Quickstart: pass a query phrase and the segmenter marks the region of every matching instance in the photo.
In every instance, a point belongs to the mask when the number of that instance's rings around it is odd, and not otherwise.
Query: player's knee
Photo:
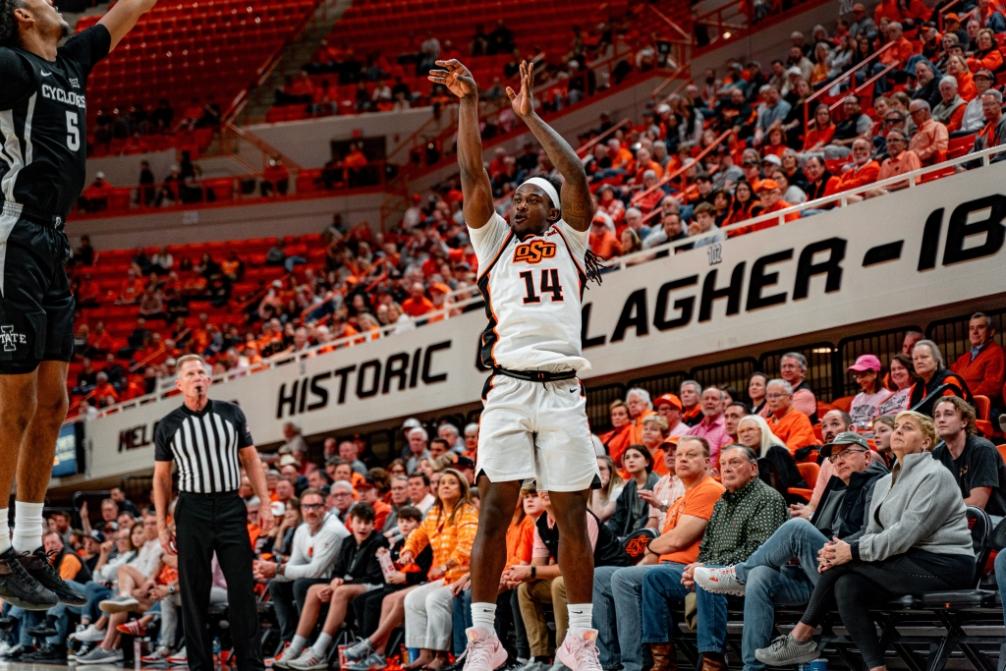
[[[38,406],[38,401],[35,395],[30,393],[15,393],[5,394],[4,402],[0,406],[0,420],[5,428],[12,430],[17,434],[23,433],[36,413]]]

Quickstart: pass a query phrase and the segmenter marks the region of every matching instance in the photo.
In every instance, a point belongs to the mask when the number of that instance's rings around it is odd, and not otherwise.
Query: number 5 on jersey
[[[67,133],[66,142],[68,149],[75,152],[79,150],[81,145],[80,140],[79,117],[76,111],[66,110],[66,121]]]
[[[560,302],[564,301],[563,289],[559,279],[558,268],[541,268],[537,290],[535,286],[535,272],[530,269],[519,273],[525,284],[525,295],[523,299],[524,304],[540,303],[543,294],[550,293],[552,302]]]

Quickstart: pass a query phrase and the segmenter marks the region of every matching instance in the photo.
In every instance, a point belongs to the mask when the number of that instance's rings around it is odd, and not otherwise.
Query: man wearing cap
[[[774,613],[776,605],[797,606],[808,601],[818,578],[818,553],[833,536],[848,541],[858,537],[865,526],[871,496],[877,480],[888,472],[880,461],[870,462],[868,445],[864,438],[854,432],[844,432],[821,451],[834,464],[835,473],[829,481],[822,499],[811,520],[795,517],[785,522],[744,562],[720,568],[698,567],[695,571],[695,581],[703,590],[717,594],[744,595],[744,627],[742,635],[742,652],[745,671],[765,668],[755,659],[754,650],[767,645],[774,635]],[[798,559],[798,565],[792,565],[790,559]]]
[[[683,409],[683,405],[680,399],[676,394],[670,393],[666,393],[657,398],[654,404],[657,413],[664,418],[667,423],[668,429],[667,440],[676,443],[678,438],[688,434],[691,428],[681,420]]]
[[[764,179],[759,185],[757,190],[762,207],[760,214],[763,215],[781,211],[788,208],[792,207],[792,204],[784,200],[781,188],[778,182],[774,179]],[[799,218],[799,213],[794,211],[783,216],[786,224]],[[770,156],[778,161],[778,157]]]

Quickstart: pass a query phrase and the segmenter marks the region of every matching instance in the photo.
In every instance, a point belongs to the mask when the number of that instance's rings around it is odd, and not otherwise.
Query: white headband
[[[558,193],[553,185],[545,179],[540,177],[533,177],[526,180],[521,186],[531,184],[540,188],[549,196],[554,208],[561,209],[559,193]]]

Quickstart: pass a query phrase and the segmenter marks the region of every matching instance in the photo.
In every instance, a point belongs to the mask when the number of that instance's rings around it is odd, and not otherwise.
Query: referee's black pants
[[[241,671],[260,671],[264,669],[252,568],[253,554],[247,530],[247,516],[245,504],[235,492],[216,494],[194,494],[182,492],[175,509],[175,515],[181,602],[188,666],[192,671],[214,671],[212,645],[207,620],[212,580],[212,555],[216,552],[219,564],[227,582],[228,600],[228,620],[237,660],[237,668]]]

